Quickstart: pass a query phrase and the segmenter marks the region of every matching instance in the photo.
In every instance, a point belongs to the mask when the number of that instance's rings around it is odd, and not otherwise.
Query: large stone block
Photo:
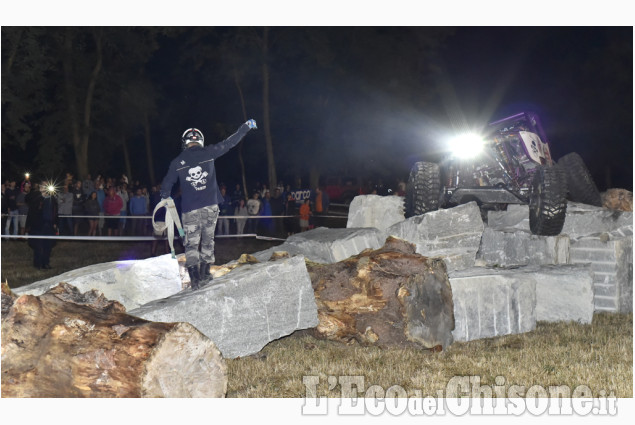
[[[594,293],[593,284],[594,274],[588,265],[563,265],[559,266],[531,266],[523,269],[536,279],[536,320],[552,322],[565,321],[575,321],[580,323],[591,324],[594,311]]]
[[[569,235],[572,239],[576,239],[587,236],[596,235],[604,233],[608,234],[610,238],[620,238],[633,235],[633,213],[629,212],[613,210],[582,204],[569,202],[567,208],[567,213],[563,229],[561,233]]]
[[[572,264],[589,264],[594,274],[594,301],[596,311],[624,312],[633,312],[633,236],[628,236],[620,238],[611,238],[607,233],[602,235],[581,238],[572,242],[570,253]]]
[[[633,235],[633,217],[632,212],[619,211],[578,203],[568,202],[565,220],[561,234],[566,234],[572,239],[606,233],[612,238],[619,238]],[[509,205],[506,211],[488,211],[488,227],[496,230],[517,229],[529,231],[529,207],[525,205]]]
[[[477,265],[475,259],[475,251],[473,247],[464,248],[458,247],[456,248],[450,248],[434,250],[429,252],[428,257],[442,259],[444,262],[448,271],[461,270],[473,267],[473,266]]]
[[[529,231],[530,230],[529,223],[529,209],[527,205],[509,204],[506,211],[488,211],[487,223],[487,227],[498,230],[507,229],[517,229]]]
[[[205,286],[197,291],[183,291],[170,297],[152,302],[128,313],[147,320],[166,322],[189,322],[215,343],[225,358],[232,358],[253,354],[261,350],[267,343],[300,329],[315,327],[318,323],[317,310],[314,294],[303,256],[296,256],[275,261],[246,265],[236,268],[226,275],[213,280],[213,284]]]
[[[358,254],[366,249],[377,249],[383,245],[385,241],[384,233],[375,228],[337,228],[333,229],[321,227],[309,231],[296,234],[291,236],[281,245],[252,254],[260,261],[267,261],[275,251],[285,251],[292,255],[302,255],[312,261],[322,263],[334,263]]]
[[[534,330],[536,325],[536,282],[530,273],[525,273],[517,269],[504,269],[473,268],[464,270],[451,272],[449,276],[454,305],[455,328],[453,332],[454,341],[467,341],[504,335],[528,332]]]
[[[404,220],[404,198],[399,196],[360,195],[354,198],[349,207],[347,228],[354,228],[373,227],[381,230],[385,230],[391,226]]]
[[[78,288],[82,293],[94,289],[102,293],[107,299],[119,301],[128,310],[136,308],[153,300],[167,297],[181,291],[182,286],[178,262],[169,254],[141,260],[117,261],[93,265],[77,269],[15,289],[15,293],[20,295],[27,294],[39,296],[61,282],[65,282]]]
[[[388,236],[394,236],[415,244],[418,253],[425,256],[443,258],[449,271],[473,266],[480,243],[484,227],[479,208],[475,201],[452,208],[429,212],[422,215],[412,217],[390,227],[386,232]]]
[[[515,265],[565,264],[569,263],[570,238],[566,235],[550,236],[542,236],[534,235],[527,231],[510,228],[502,230],[496,230],[488,227],[484,229],[480,247],[477,257],[482,260],[488,265],[510,266]]]

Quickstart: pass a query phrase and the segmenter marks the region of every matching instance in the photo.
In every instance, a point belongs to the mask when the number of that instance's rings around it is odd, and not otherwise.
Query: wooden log
[[[601,193],[602,202],[602,206],[609,209],[622,211],[633,212],[633,193],[625,189],[612,188],[607,190],[606,192]]]
[[[2,332],[1,355],[2,360],[1,397],[224,397],[227,387],[226,365],[214,343],[188,323],[166,323],[150,322],[127,314],[119,302],[106,300],[100,293],[92,291],[82,294],[73,286],[63,283],[38,297],[29,295],[16,297],[3,287],[2,296]]]
[[[381,249],[364,251],[358,255],[334,264],[307,263],[318,307],[319,324],[315,330],[315,335],[320,338],[346,342],[357,341],[363,344],[394,346],[417,346],[437,351],[451,344],[454,321],[452,294],[445,264],[441,259],[431,259],[415,253],[415,246],[403,240],[390,237]]]

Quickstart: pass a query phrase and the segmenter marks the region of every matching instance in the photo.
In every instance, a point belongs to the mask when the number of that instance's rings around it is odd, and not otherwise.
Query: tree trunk
[[[67,101],[71,126],[71,132],[76,161],[78,179],[85,179],[89,173],[88,164],[88,152],[91,120],[92,104],[94,97],[95,88],[102,66],[103,59],[102,50],[102,38],[101,29],[97,28],[93,31],[97,58],[89,79],[84,98],[83,119],[80,115],[77,105],[78,95],[75,83],[75,78],[73,70],[73,61],[74,57],[72,49],[73,29],[69,28],[66,32],[64,43],[65,49],[65,55],[63,63]]]
[[[126,171],[126,175],[130,177],[131,181],[133,177],[132,174],[130,156],[125,135],[122,131],[121,136],[121,140],[124,158],[124,160]]]
[[[150,123],[148,113],[147,111],[144,111],[144,123],[145,143],[147,159],[148,169],[150,181],[150,185],[155,185],[155,177],[153,161],[152,148],[151,144]]]
[[[41,296],[24,295],[17,298],[3,285],[2,298],[2,397],[224,397],[227,386],[226,365],[214,343],[188,323],[165,323],[151,322],[126,314],[122,305],[115,301],[109,301],[93,290],[82,295],[74,286],[62,283]]]
[[[244,163],[243,152],[243,140],[239,144],[238,149],[239,163],[240,163],[244,197],[246,202],[249,199],[246,176],[246,172]],[[234,80],[238,91],[242,109],[244,122],[248,120],[246,110],[246,106],[242,89],[238,76],[237,68],[234,68]]]
[[[273,150],[270,119],[269,84],[268,50],[269,36],[269,28],[265,27],[263,32],[262,49],[262,66],[263,88],[263,124],[265,135],[268,170],[268,178],[269,188],[273,190],[277,185],[277,176]]]
[[[78,151],[81,141],[79,121],[76,93],[76,89],[74,85],[73,68],[72,64],[73,58],[72,46],[73,28],[67,28],[66,30],[64,42],[64,57],[63,62],[65,89],[66,98],[68,110],[68,114],[71,130],[71,137],[74,149],[75,149],[76,163],[78,170],[80,166],[80,161]]]
[[[364,344],[387,346],[413,346],[439,350],[451,344],[454,321],[452,293],[444,262],[439,259],[432,259],[416,254],[414,245],[399,239],[390,237],[382,248],[374,251],[367,250],[358,255],[334,264],[320,264],[307,262],[318,308],[319,323],[314,332],[316,337],[349,343],[352,339]]]

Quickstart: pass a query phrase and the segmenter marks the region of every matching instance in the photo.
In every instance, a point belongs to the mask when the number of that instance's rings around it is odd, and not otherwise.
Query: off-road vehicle
[[[600,206],[601,198],[597,188],[581,157],[576,153],[569,153],[556,162],[551,157],[550,144],[537,115],[531,112],[522,112],[489,124],[485,137],[464,134],[453,141],[450,146],[452,153],[446,156],[439,164],[431,162],[417,162],[412,166],[407,186],[405,204],[407,217],[475,200],[483,210],[506,208],[506,204],[528,204],[530,228],[534,235],[559,235],[564,224],[567,205],[567,200]]]

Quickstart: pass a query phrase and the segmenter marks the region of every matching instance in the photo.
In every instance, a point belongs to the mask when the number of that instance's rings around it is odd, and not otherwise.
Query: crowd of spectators
[[[28,238],[28,244],[33,250],[33,266],[38,269],[51,269],[49,262],[56,235],[69,236],[156,236],[152,241],[151,255],[158,255],[162,244],[164,253],[169,252],[167,240],[160,241],[165,233],[156,233],[152,227],[152,215],[156,206],[161,200],[160,185],[148,186],[136,181],[130,181],[125,174],[118,178],[98,176],[94,178],[77,179],[68,172],[62,182],[32,181],[27,173],[19,185],[16,179],[8,179],[2,183],[2,229],[8,240],[26,240],[20,235],[36,235],[41,237]],[[294,190],[281,184],[270,190],[267,186],[256,183],[252,192],[248,195],[239,184],[228,186],[221,183],[220,188],[219,216],[216,228],[217,235],[239,235],[247,233],[282,238],[326,224],[330,203],[327,192],[318,187],[313,190]],[[393,192],[377,183],[366,192],[382,195],[398,194],[403,195],[406,186],[400,185],[397,191]],[[165,208],[159,208],[154,221],[165,221]],[[171,195],[180,214],[180,195],[178,191]]]
[[[30,226],[29,219],[30,199],[36,199],[30,193],[50,192],[51,198],[55,200],[59,218],[56,233],[65,236],[149,236],[153,234],[151,217],[156,205],[160,202],[160,185],[148,186],[137,180],[130,181],[126,175],[116,178],[97,175],[94,179],[89,175],[83,179],[76,179],[71,173],[67,173],[63,181],[52,187],[41,187],[44,182],[32,182],[28,175],[18,186],[16,179],[9,179],[2,183],[2,225],[4,234],[16,236],[28,234]],[[312,192],[311,198],[297,203],[290,186],[279,185],[271,191],[267,186],[256,183],[250,197],[246,195],[240,184],[229,186],[220,184],[223,201],[219,204],[220,214],[216,230],[219,235],[254,233],[269,236],[284,237],[309,228],[309,219],[314,226],[314,216],[326,214],[329,208],[329,196],[318,188]],[[303,213],[309,208],[311,217],[299,220],[298,213],[302,206]],[[173,196],[178,210],[180,206],[179,192]],[[165,219],[162,215],[154,218],[157,222]]]
[[[2,183],[2,209],[4,234],[17,236],[29,233],[29,211],[32,207],[28,199],[35,200],[35,196],[29,194],[47,192],[56,202],[59,217],[57,231],[60,235],[71,236],[125,235],[151,235],[150,222],[148,218],[138,219],[139,223],[127,216],[148,216],[160,198],[157,186],[152,187],[150,191],[138,181],[130,182],[124,174],[119,178],[97,176],[94,180],[90,175],[83,179],[76,179],[68,172],[62,182],[32,182],[28,176],[18,186],[13,178]]]

